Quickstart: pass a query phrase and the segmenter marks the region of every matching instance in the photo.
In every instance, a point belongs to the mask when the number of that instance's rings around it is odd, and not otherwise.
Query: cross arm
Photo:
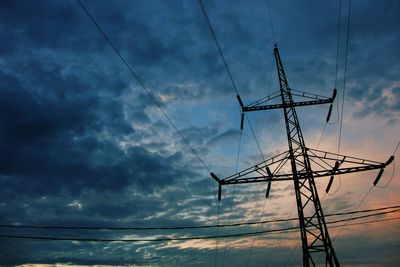
[[[393,155],[385,162],[380,162],[343,155],[312,149],[307,149],[307,153],[309,157],[310,161],[313,166],[313,177],[318,178],[328,176],[338,175],[380,169],[381,171],[378,175],[379,179],[383,169],[393,161],[394,157]],[[285,170],[290,169],[286,165],[290,159],[288,151],[287,151],[244,170],[222,179],[218,178],[212,173],[212,177],[221,185],[268,182],[286,181],[293,180],[293,174],[289,172],[285,172]],[[297,172],[297,178],[302,179],[307,178],[308,174],[304,169]],[[295,153],[295,157],[301,154]]]
[[[255,102],[251,104],[246,106],[242,106],[242,111],[245,112],[265,110],[282,108],[287,107],[293,107],[313,105],[317,105],[321,104],[332,103],[336,96],[336,89],[334,89],[332,97],[326,97],[300,91],[296,90],[291,90],[292,95],[310,99],[313,100],[304,101],[300,101],[287,104],[277,104],[261,105],[275,98],[280,96],[279,92],[276,92]]]

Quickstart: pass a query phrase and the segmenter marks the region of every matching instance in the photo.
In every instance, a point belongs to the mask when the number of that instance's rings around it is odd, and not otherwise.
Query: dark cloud
[[[209,171],[176,132],[78,4],[74,1],[62,2],[49,0],[37,2],[19,1],[3,1],[0,10],[0,156],[0,224],[16,223],[45,225],[102,226],[165,226],[214,224],[218,218]],[[102,3],[82,1],[117,48],[208,167],[223,177],[234,170],[238,146],[240,120],[235,92],[202,14],[197,1],[146,1]],[[387,120],[394,126],[398,121],[399,97],[398,3],[394,1],[380,3],[365,1],[353,5],[346,100],[362,108],[349,115],[356,118],[374,115]],[[290,85],[294,88],[330,96],[333,88],[335,71],[338,3],[316,3],[312,1],[270,1],[273,24]],[[272,38],[264,1],[247,2],[203,1],[240,94],[247,104],[278,89],[272,51]],[[54,242],[2,239],[0,245],[0,264],[8,266],[26,263],[56,264],[111,265],[206,266],[214,264],[214,239],[207,247],[197,246],[178,247],[183,243],[110,243]],[[220,211],[221,222],[259,220],[265,192],[264,185],[238,188],[224,188]],[[257,136],[267,136],[259,141],[266,158],[281,152],[280,142],[284,140],[282,113],[273,112],[266,115],[248,114]],[[100,237],[215,235],[215,229],[205,231],[136,233],[12,230],[14,234]],[[293,196],[292,185],[273,186],[264,218],[280,218],[288,210],[281,202]],[[247,167],[261,160],[246,120],[239,164]],[[289,249],[284,243],[275,248],[254,248],[254,266],[265,266],[265,253],[275,253],[270,262],[274,265],[282,265]],[[235,245],[227,250],[226,265],[233,266],[244,264],[249,249]],[[339,92],[343,75],[346,6],[344,2],[339,60]],[[345,197],[327,206],[327,212],[348,209],[353,198]],[[300,112],[307,126],[315,122],[326,109]],[[352,240],[339,240],[338,250],[345,263],[353,263],[347,249]],[[388,238],[388,243],[378,239],[364,249],[370,251],[383,244],[398,248],[398,241]],[[273,236],[258,237],[257,241],[273,241]],[[306,127],[305,134],[312,133],[316,127]],[[242,231],[255,231],[256,227],[242,227]],[[391,259],[387,266],[395,264],[399,259]],[[242,242],[251,246],[251,238]],[[223,262],[220,250],[217,262]],[[10,233],[10,229],[2,229],[1,233]],[[284,223],[275,226],[285,227]]]

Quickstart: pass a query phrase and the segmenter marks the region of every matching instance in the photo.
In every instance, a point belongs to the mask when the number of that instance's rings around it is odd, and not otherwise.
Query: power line
[[[217,237],[215,243],[215,252],[214,263],[214,267],[217,267],[218,250],[218,242],[219,230],[220,214],[220,202],[218,202],[217,205],[218,205],[217,210],[217,225],[216,229],[217,233]]]
[[[271,260],[277,245],[278,241],[278,239],[276,239],[273,245],[272,252],[270,253],[269,254],[266,262],[266,266],[268,266]],[[290,221],[290,217],[292,213],[296,203],[293,203],[292,207],[288,215],[288,217],[285,224],[285,228],[286,226],[287,228]]]
[[[339,154],[340,150],[343,121],[344,109],[344,105],[346,86],[347,71],[348,55],[348,51],[350,35],[350,31],[351,11],[351,0],[349,0],[348,10],[347,23],[347,33],[346,40],[345,59],[344,73],[343,84],[342,103],[341,109],[340,124],[339,131],[338,150],[337,154]]]
[[[364,196],[359,203],[356,208],[356,212],[357,210],[361,205],[370,193],[372,190],[374,186],[371,186],[367,193]],[[335,236],[332,241],[333,241],[337,238],[338,238],[341,233],[343,229],[343,227],[342,227]]]
[[[214,228],[218,226],[216,225],[188,226],[168,227],[100,227],[68,226],[48,226],[26,225],[19,225],[1,224],[0,228],[39,229],[47,229],[70,230],[120,230],[124,231],[129,230],[170,230],[193,229]],[[390,210],[395,210],[400,209],[400,205],[396,205],[392,206],[384,207],[372,209],[367,209],[356,211],[343,212],[328,214],[325,215],[325,217],[340,216],[362,213],[374,212]],[[286,222],[288,220],[296,220],[299,218],[291,218],[287,219],[266,220],[259,222],[243,222],[227,224],[221,224],[217,227],[230,227],[250,225],[254,225],[259,223],[263,224],[272,223]]]
[[[129,63],[125,59],[111,40],[95,19],[81,1],[77,0],[78,3],[85,13],[90,19],[117,55],[125,65],[128,69],[132,76],[136,79],[139,84],[145,91],[161,112],[178,134],[184,142],[190,149],[204,167],[210,173],[211,171],[205,162],[198,153],[189,142],[188,140],[182,133],[171,119],[158,101],[140,78],[135,72]],[[216,200],[217,200],[214,183],[210,180],[212,184],[213,194]]]
[[[232,84],[232,87],[237,95],[239,95],[239,92],[235,83],[231,72],[229,68],[226,60],[219,42],[215,33],[214,29],[208,16],[207,12],[203,3],[202,0],[198,0],[198,2],[201,8],[202,12],[203,15],[206,21],[216,46],[220,56],[224,64],[225,69],[227,73]],[[247,117],[247,115],[246,114],[247,121],[248,121],[255,140],[262,157],[263,157],[263,153],[261,151],[258,141],[256,137],[252,126],[251,125],[250,121]]]
[[[238,147],[236,160],[235,169],[235,174],[238,170],[239,162],[241,149],[241,145],[243,132],[243,130],[241,127],[240,133]],[[230,209],[228,219],[229,222],[231,219],[232,213],[234,204],[235,192],[236,185],[233,185],[232,190],[232,194],[231,198]],[[221,266],[223,267],[225,262],[226,253],[228,246],[228,240],[226,240],[225,245],[223,250],[223,254]],[[228,228],[228,232],[229,234],[229,230]]]
[[[276,42],[275,33],[272,21],[271,13],[270,12],[269,2],[270,1],[266,0],[266,4],[268,15],[271,31],[274,44],[278,43]]]
[[[400,145],[400,141],[399,141],[392,155],[395,155],[396,154],[398,149]]]
[[[338,72],[339,62],[339,50],[341,26],[341,18],[342,2],[343,1],[339,0],[339,5],[338,20],[337,35],[336,54],[335,74],[334,90],[335,89],[337,89]],[[328,124],[332,125],[336,124],[339,120],[340,117],[339,112],[339,101],[336,101],[337,120],[333,123],[329,123],[329,121],[326,121],[320,136],[316,150],[319,146],[321,142],[327,126]]]
[[[208,16],[204,5],[202,1],[203,0],[198,0],[198,2],[200,6],[204,17],[207,23],[209,29],[217,47],[219,53],[224,64],[224,66],[226,70],[236,94],[239,95],[238,89],[237,88],[230,70],[227,63],[216,35],[210,20]]]
[[[259,221],[257,225],[255,234],[252,240],[250,251],[249,251],[245,266],[246,267],[248,266],[252,253],[254,246],[254,244],[256,237],[259,233],[259,228],[261,224],[261,220],[264,213],[267,198],[265,198],[264,201],[262,209],[260,216]]]
[[[262,161],[265,161],[265,158],[260,146],[260,145],[257,138],[255,134],[255,132],[252,126],[250,119],[249,119],[247,114],[245,112],[245,116],[247,121],[249,125],[254,139],[256,143],[258,149],[261,156]]]
[[[39,240],[58,241],[62,241],[103,242],[158,242],[175,241],[198,240],[221,238],[225,238],[242,237],[258,235],[266,235],[275,233],[295,231],[299,229],[299,225],[294,227],[290,227],[278,229],[273,229],[256,232],[248,232],[225,235],[194,236],[188,237],[167,237],[151,239],[150,238],[134,239],[114,239],[92,238],[79,238],[59,237],[37,236],[13,235],[1,234],[0,238],[28,239]],[[373,214],[350,218],[327,222],[327,224],[333,224],[341,222],[353,221],[358,219],[386,214],[396,212],[400,210],[383,213],[378,213],[374,215]],[[400,219],[400,217],[396,217],[392,218],[388,218],[379,220],[366,221],[358,223],[333,226],[331,227],[343,227],[353,225],[363,224],[383,221],[387,221]]]
[[[341,21],[341,16],[342,2],[343,1],[339,0],[339,9],[338,20],[337,37],[336,55],[336,59],[335,74],[335,89],[337,89],[338,70],[339,52],[340,37]]]
[[[212,36],[215,43],[220,56],[223,62],[226,71],[232,84],[232,86],[237,96],[239,96],[239,92],[235,83],[231,72],[229,68],[226,60],[216,35],[210,20],[207,14],[207,12],[203,3],[202,0],[198,0],[198,2],[200,6],[202,12]],[[248,122],[252,132],[254,138],[262,158],[265,160],[258,141],[255,134],[252,126],[246,114],[246,118]],[[215,255],[217,256],[217,250]],[[265,206],[265,201],[264,203],[264,208]],[[216,250],[218,249],[216,245]],[[216,260],[215,258],[215,262],[216,264]],[[261,216],[260,219],[261,221]],[[219,222],[219,217],[218,220]]]

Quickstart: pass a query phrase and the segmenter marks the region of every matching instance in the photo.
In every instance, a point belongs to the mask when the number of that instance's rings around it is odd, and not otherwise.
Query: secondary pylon
[[[303,266],[315,266],[318,258],[324,256],[326,266],[340,266],[329,235],[315,182],[315,178],[331,176],[326,191],[328,192],[336,175],[379,169],[378,175],[374,182],[375,186],[382,175],[384,168],[394,160],[393,155],[384,163],[337,154],[309,148],[305,144],[295,107],[331,103],[326,121],[328,121],[332,110],[332,104],[337,93],[334,88],[332,97],[326,97],[291,89],[289,86],[278,48],[275,44],[274,53],[279,81],[280,90],[249,105],[245,106],[239,95],[237,97],[242,110],[241,128],[243,129],[244,113],[263,110],[276,109],[283,109],[288,145],[288,150],[251,167],[222,179],[218,178],[213,172],[211,176],[219,183],[218,199],[221,199],[222,185],[227,185],[251,183],[267,183],[266,197],[268,197],[272,182],[293,180],[301,236],[303,256]],[[285,168],[289,163],[291,172],[285,172]],[[294,101],[294,97],[303,99],[300,101]],[[272,103],[276,99],[280,99],[280,103]]]

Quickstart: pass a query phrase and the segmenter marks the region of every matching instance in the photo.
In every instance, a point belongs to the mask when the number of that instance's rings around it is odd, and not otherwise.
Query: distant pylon
[[[391,156],[387,162],[383,163],[308,148],[305,144],[295,108],[299,106],[315,105],[329,103],[331,104],[327,119],[328,122],[332,109],[332,104],[336,95],[336,89],[334,89],[332,97],[325,97],[296,90],[290,89],[277,46],[275,44],[274,53],[280,86],[280,90],[249,105],[245,106],[239,95],[237,97],[242,110],[241,128],[243,128],[243,113],[247,112],[283,108],[289,150],[266,160],[249,168],[222,179],[218,178],[213,172],[211,176],[219,183],[218,199],[221,200],[221,186],[226,185],[263,182],[268,184],[266,195],[268,198],[271,182],[293,180],[295,192],[303,253],[303,266],[315,266],[318,258],[322,255],[325,259],[325,266],[340,266],[329,235],[315,182],[315,178],[326,176],[331,176],[326,191],[328,192],[335,175],[378,169],[381,169],[374,183],[375,186],[381,176],[385,167],[393,161],[395,156]],[[286,164],[290,164],[291,173],[284,173],[283,168]],[[279,98],[281,103],[265,104]],[[304,101],[294,101],[293,97],[302,98]]]

